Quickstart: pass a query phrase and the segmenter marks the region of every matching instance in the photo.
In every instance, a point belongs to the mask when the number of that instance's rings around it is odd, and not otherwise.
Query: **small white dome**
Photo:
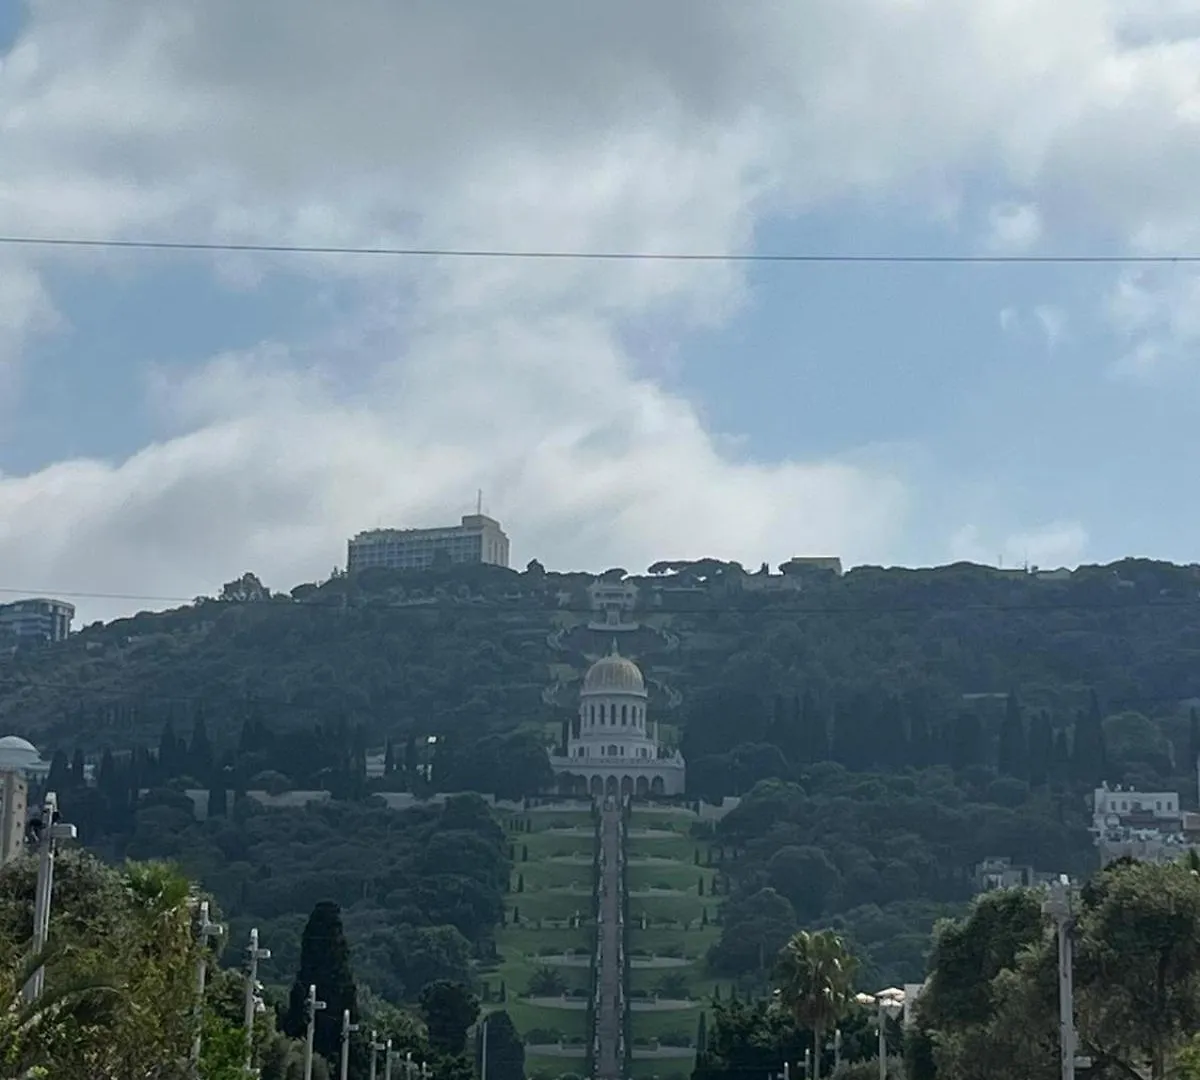
[[[38,766],[41,762],[40,752],[28,741],[16,735],[11,735],[0,738],[0,769],[25,769]]]
[[[581,696],[616,694],[629,694],[643,697],[647,696],[646,685],[641,671],[633,661],[621,656],[614,641],[612,652],[594,663],[587,672],[583,681]]]

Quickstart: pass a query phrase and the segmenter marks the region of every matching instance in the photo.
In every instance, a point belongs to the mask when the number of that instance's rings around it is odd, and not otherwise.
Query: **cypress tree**
[[[213,753],[207,730],[205,717],[202,709],[197,711],[194,721],[188,757],[188,767],[202,782],[207,782],[210,778],[213,766]]]
[[[178,775],[180,764],[179,758],[178,741],[175,735],[172,721],[168,718],[161,732],[158,757],[162,781],[166,781]]]
[[[1191,707],[1189,714],[1189,768],[1196,769],[1200,761],[1200,718],[1195,707]]]
[[[305,1005],[310,985],[316,985],[318,1000],[326,1002],[326,1008],[316,1016],[315,1046],[318,1053],[332,1061],[339,1052],[343,1010],[350,1009],[352,1023],[358,1019],[357,994],[339,906],[332,901],[321,901],[313,908],[302,935],[300,966],[291,990],[283,1024],[284,1031],[295,1038],[303,1037],[307,1026]]]
[[[702,1054],[706,1052],[708,1044],[706,1020],[706,1013],[701,1010],[697,1023],[695,1046],[697,1054]]]
[[[47,790],[61,793],[69,789],[72,785],[72,777],[70,765],[65,751],[59,749],[54,752],[46,782]]]
[[[1073,771],[1077,780],[1092,787],[1107,778],[1107,755],[1102,715],[1096,692],[1092,690],[1089,697],[1089,705],[1087,710],[1078,714],[1075,727],[1075,736],[1073,742]]]
[[[487,1080],[525,1080],[525,1048],[506,1010],[500,1010],[486,1015],[486,1027],[479,1025],[486,1032],[487,1048]],[[476,1040],[476,1068],[482,1064],[482,1036]]]
[[[86,771],[84,755],[81,749],[76,748],[72,756],[71,773],[71,779],[72,785],[78,788],[83,788],[86,784]]]
[[[1024,722],[1019,701],[1014,693],[1010,693],[1007,698],[1004,718],[1001,725],[998,749],[998,770],[1001,774],[1022,779],[1027,778],[1029,770],[1028,765],[1029,752]]]
[[[1029,730],[1029,783],[1035,787],[1044,786],[1048,781],[1051,773],[1054,753],[1054,735],[1048,714],[1044,711],[1040,711],[1031,718]]]

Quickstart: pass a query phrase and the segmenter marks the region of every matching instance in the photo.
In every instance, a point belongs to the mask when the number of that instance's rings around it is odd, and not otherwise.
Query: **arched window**
[[[603,726],[606,724],[606,706],[602,703],[599,708],[600,708],[600,725]]]
[[[626,727],[628,716],[627,718],[628,708],[627,704],[622,704],[621,709],[621,725]]]

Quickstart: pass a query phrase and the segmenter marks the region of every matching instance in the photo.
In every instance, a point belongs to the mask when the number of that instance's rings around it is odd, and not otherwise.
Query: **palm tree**
[[[840,936],[832,931],[826,930],[813,933],[806,931],[796,932],[780,952],[776,965],[780,1002],[792,1015],[798,1026],[813,1033],[813,1078],[819,1080],[821,1051],[824,1036],[848,1011],[853,1000],[853,978],[857,963]]]
[[[36,1066],[50,1064],[48,1051],[63,1032],[72,1027],[92,1027],[105,1023],[118,1003],[119,994],[112,980],[101,974],[86,971],[86,963],[79,972],[72,972],[72,950],[52,945],[38,953],[30,949],[8,956],[0,965],[0,1077],[24,1076]],[[26,1002],[23,989],[37,970],[43,966],[58,969],[58,977],[52,977],[36,1002]]]

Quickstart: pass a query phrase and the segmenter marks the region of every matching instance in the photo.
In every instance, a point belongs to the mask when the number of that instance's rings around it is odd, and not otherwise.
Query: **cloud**
[[[974,198],[982,174],[996,241],[1019,246],[1082,227],[1137,245],[1167,234],[1182,245],[1195,233],[1190,177],[1200,168],[1200,141],[1191,138],[1200,47],[1166,8],[1153,20],[1111,0],[1042,0],[1037,17],[1005,0],[841,0],[815,5],[598,2],[361,0],[335,7],[312,0],[94,0],[84,10],[33,0],[27,25],[0,67],[0,232],[489,248],[747,252],[768,218],[868,200],[932,212]],[[748,462],[701,422],[695,405],[652,380],[628,342],[632,327],[672,341],[732,317],[745,297],[739,267],[708,263],[275,258],[210,260],[227,284],[248,289],[270,278],[302,279],[308,300],[327,302],[331,324],[318,340],[295,339],[286,319],[261,351],[221,357],[181,381],[160,374],[152,386],[162,437],[123,462],[75,461],[0,482],[0,558],[22,584],[191,594],[249,565],[284,581],[326,571],[355,527],[446,518],[483,485],[522,553],[561,563],[634,563],[663,555],[718,554],[751,560],[810,549],[883,560],[905,517],[907,479],[880,464],[849,464],[851,454],[810,461]],[[155,274],[151,256],[42,253],[56,273]],[[1035,314],[1049,340],[1062,331],[1047,308]]]
[[[20,376],[20,360],[23,348],[34,335],[59,328],[64,324],[39,274],[29,265],[11,258],[0,258],[0,418],[13,401]]]
[[[1123,273],[1107,296],[1104,307],[1106,318],[1125,343],[1126,349],[1112,369],[1113,375],[1144,380],[1166,375],[1188,364],[1194,367],[1200,338],[1200,275],[1193,270],[1140,268]]]
[[[1004,204],[992,208],[989,214],[987,247],[996,252],[1018,254],[1027,251],[1037,244],[1042,234],[1041,217],[1036,207],[1028,204]]]
[[[1009,569],[1029,565],[1045,569],[1077,565],[1084,559],[1089,540],[1088,532],[1081,523],[1070,521],[1057,521],[1041,526],[998,534],[986,534],[975,524],[967,524],[955,531],[950,540],[950,557],[952,561],[968,561],[983,565],[1001,565]]]

